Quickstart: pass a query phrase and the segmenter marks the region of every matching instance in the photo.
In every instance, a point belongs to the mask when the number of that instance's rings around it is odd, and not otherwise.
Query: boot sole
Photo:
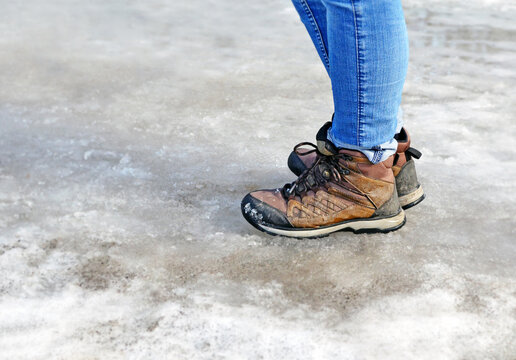
[[[399,202],[401,207],[405,210],[410,208],[418,204],[425,199],[425,194],[421,185],[419,185],[417,189],[414,191],[406,195],[402,196],[399,197]]]
[[[271,235],[277,235],[298,238],[318,238],[327,236],[333,232],[342,231],[351,231],[356,234],[363,233],[386,233],[397,230],[405,224],[406,220],[404,211],[400,208],[400,212],[395,215],[387,217],[380,217],[361,219],[355,219],[349,220],[335,224],[316,228],[286,228],[276,227],[269,225],[253,223],[244,212],[244,216],[248,222],[256,228]]]

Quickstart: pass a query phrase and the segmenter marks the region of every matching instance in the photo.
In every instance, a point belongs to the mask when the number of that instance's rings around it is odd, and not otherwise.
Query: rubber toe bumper
[[[286,228],[290,228],[292,227],[285,214],[284,214],[275,208],[257,199],[250,194],[247,194],[241,202],[241,210],[244,217],[248,222],[259,230],[264,231],[262,225]]]

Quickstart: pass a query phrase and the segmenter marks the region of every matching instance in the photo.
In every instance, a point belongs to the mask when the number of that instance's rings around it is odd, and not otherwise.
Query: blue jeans
[[[402,128],[398,121],[398,110],[408,65],[408,40],[404,16],[400,0],[292,0],[306,28],[331,79],[335,112],[332,126],[328,133],[328,138],[338,147],[358,150],[364,153],[374,164],[386,159],[396,151],[397,144],[393,135]]]

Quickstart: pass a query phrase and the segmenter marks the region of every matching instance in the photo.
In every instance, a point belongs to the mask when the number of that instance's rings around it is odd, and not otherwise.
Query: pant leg
[[[408,64],[408,42],[404,17],[400,0],[322,0],[326,9],[328,54],[330,62],[330,75],[334,99],[335,113],[332,127],[329,134],[331,139],[340,147],[382,150],[382,144],[391,144],[396,130],[398,109]],[[373,155],[371,160],[379,161],[378,156],[385,157],[386,153]]]
[[[295,7],[312,40],[320,58],[329,75],[330,72],[330,62],[328,52],[326,9],[321,0],[291,0]]]

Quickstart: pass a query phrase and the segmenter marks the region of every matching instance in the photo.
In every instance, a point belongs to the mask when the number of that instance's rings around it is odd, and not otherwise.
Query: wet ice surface
[[[516,200],[515,101],[516,73],[516,7],[503,1],[450,2],[405,1],[411,46],[411,61],[404,99],[405,118],[417,148],[425,154],[416,166],[428,197],[420,206],[408,211],[408,223],[399,231],[386,235],[336,234],[324,239],[301,241],[264,235],[251,228],[240,215],[239,201],[250,189],[279,186],[294,179],[286,167],[286,159],[294,143],[310,139],[332,112],[328,79],[296,14],[288,2],[260,1],[67,1],[2,2],[0,16],[0,299],[0,353],[2,358],[31,359],[199,358],[298,359],[436,359],[516,359],[516,265],[515,224]]]

